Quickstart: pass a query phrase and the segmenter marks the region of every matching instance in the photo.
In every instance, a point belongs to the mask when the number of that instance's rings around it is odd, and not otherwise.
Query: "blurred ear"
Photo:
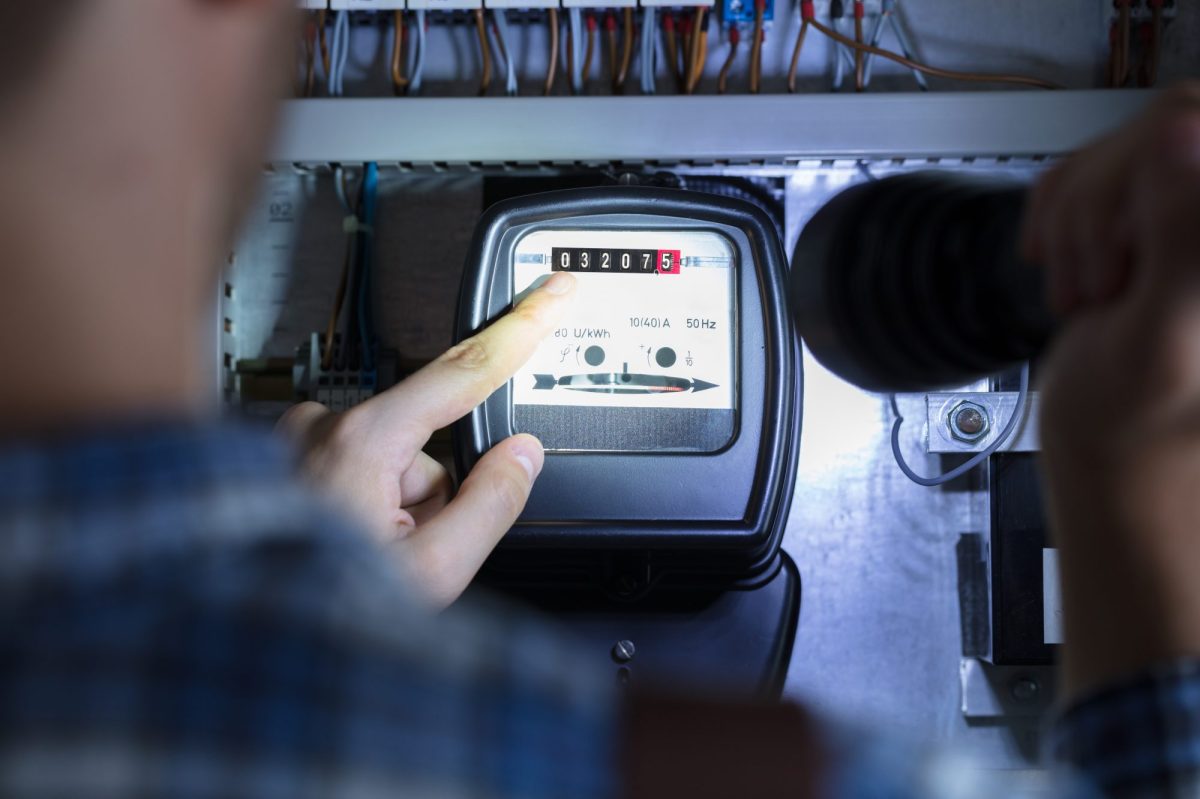
[[[195,33],[193,41],[201,45],[204,72],[194,77],[205,79],[231,102],[247,102],[268,99],[278,100],[287,90],[295,71],[294,44],[301,31],[301,14],[291,0],[172,0],[190,5],[189,26]],[[243,105],[240,110],[249,110]]]
[[[0,108],[0,240],[8,247],[36,248],[39,261],[59,264],[88,263],[98,270],[140,271],[139,281],[163,280],[167,273],[160,265],[170,263],[196,287],[210,284],[217,264],[255,190],[294,59],[292,48],[301,21],[292,0],[105,0],[101,2],[75,2],[42,54],[39,71],[22,74],[8,105]],[[138,264],[131,263],[128,241],[132,234],[139,240]],[[41,0],[28,6],[54,4],[60,0]]]
[[[301,32],[302,16],[293,0],[175,0],[190,4],[197,40],[203,43],[193,74],[198,85],[198,124],[209,126],[210,141],[220,144],[230,180],[228,199],[230,235],[254,196],[259,174],[277,123],[280,101],[290,93],[295,74],[295,44]]]

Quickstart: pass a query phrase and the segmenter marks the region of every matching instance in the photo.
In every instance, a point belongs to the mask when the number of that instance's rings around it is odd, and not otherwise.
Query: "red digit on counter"
[[[680,274],[680,251],[676,250],[659,250],[657,256],[657,272],[660,274]]]

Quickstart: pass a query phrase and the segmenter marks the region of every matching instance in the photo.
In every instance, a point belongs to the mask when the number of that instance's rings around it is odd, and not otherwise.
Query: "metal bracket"
[[[1016,407],[1018,394],[1014,392],[943,392],[927,394],[926,398],[927,416],[927,452],[934,454],[967,454],[981,451],[990,445],[1002,430]],[[1038,423],[1039,395],[1030,391],[1024,417],[1007,443],[1000,448],[1005,452],[1030,452],[1039,450]],[[986,412],[986,432],[972,440],[966,440],[954,430],[953,411],[965,403],[973,404]]]
[[[525,97],[365,99],[309,99],[287,102],[281,135],[268,160],[277,165],[378,162],[416,168],[463,171],[560,164],[569,166],[647,163],[791,164],[802,160],[928,158],[1047,157],[1069,152],[1136,115],[1154,96],[1154,92],[1113,92],[1105,90],[903,94],[604,97]],[[647,135],[647,131],[669,131],[672,135]],[[489,135],[478,135],[482,124]]]
[[[960,663],[961,709],[963,716],[970,720],[1022,717],[1039,717],[1046,713],[1054,702],[1056,686],[1054,666],[998,666],[976,658],[963,658]]]

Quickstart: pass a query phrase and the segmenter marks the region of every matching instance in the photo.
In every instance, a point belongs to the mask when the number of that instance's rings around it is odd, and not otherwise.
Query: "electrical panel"
[[[776,219],[788,249],[805,221],[835,190],[873,174],[928,168],[1001,173],[1031,179],[1055,159],[1135,114],[1149,98],[1145,91],[1101,91],[1167,83],[1200,72],[1200,5],[1146,0],[1024,0],[973,5],[956,0],[763,1],[760,45],[755,49],[756,0],[618,0],[600,5],[577,0],[300,0],[310,22],[295,65],[298,88],[267,175],[264,197],[233,256],[220,290],[216,364],[223,398],[235,413],[272,418],[301,398],[345,409],[385,389],[450,347],[461,269],[477,216],[496,199],[558,187],[647,182],[750,197]],[[1032,452],[999,455],[988,477],[944,491],[914,491],[894,467],[885,441],[890,411],[878,398],[847,390],[809,363],[799,497],[784,543],[828,610],[802,619],[800,641],[840,667],[828,676],[798,651],[789,690],[870,707],[884,684],[897,699],[886,711],[914,720],[938,707],[938,721],[962,713],[950,737],[982,741],[998,768],[1028,765],[1025,750],[969,723],[982,717],[1007,722],[1022,710],[1018,699],[978,709],[978,675],[1046,688],[1055,639],[1054,566],[1032,490]],[[371,321],[367,336],[342,319],[330,329],[348,238],[356,238],[354,262],[374,279],[341,307]],[[378,176],[376,217],[365,220],[359,184],[372,164]],[[449,463],[449,440],[436,435],[428,451]],[[337,356],[353,343],[371,362]],[[341,97],[391,98],[384,103],[343,103]],[[898,655],[880,670],[880,651]],[[976,548],[954,548],[971,535]],[[930,459],[955,455],[927,449]],[[370,263],[360,256],[369,237]]]
[[[1170,0],[1072,0],[1058,4],[1020,2],[967,7],[952,0],[812,0],[784,3],[773,0],[620,0],[598,5],[587,0],[300,0],[311,16],[296,69],[298,96],[417,97],[492,95],[606,96],[640,94],[774,93],[970,90],[1016,88],[1146,87],[1184,76],[1189,53],[1194,54],[1197,25]]]

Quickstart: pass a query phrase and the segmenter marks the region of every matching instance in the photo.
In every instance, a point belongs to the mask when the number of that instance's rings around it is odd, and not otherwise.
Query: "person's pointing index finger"
[[[463,417],[505,383],[531,356],[539,343],[553,328],[569,304],[575,287],[575,278],[566,272],[557,272],[509,312],[472,337],[463,341],[380,397],[380,411],[399,414],[410,429],[426,435]]]

